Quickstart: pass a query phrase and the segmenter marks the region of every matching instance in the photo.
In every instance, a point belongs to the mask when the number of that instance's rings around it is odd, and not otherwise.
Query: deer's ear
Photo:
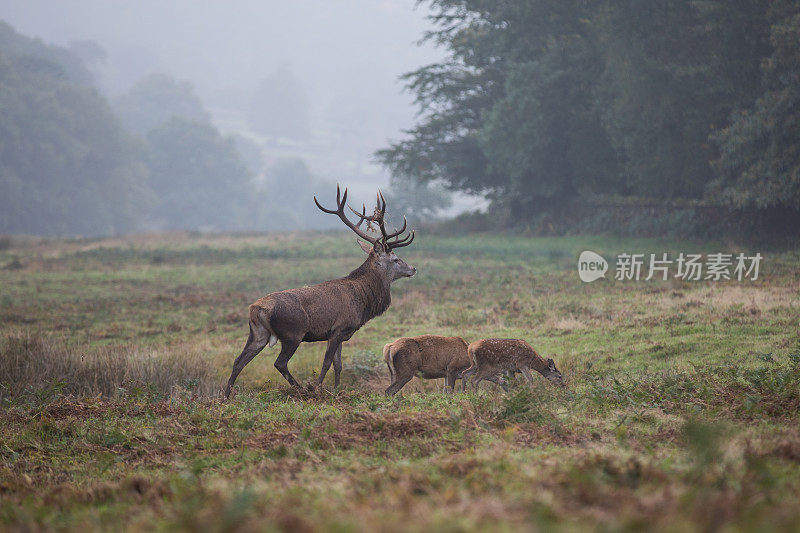
[[[364,242],[359,239],[356,239],[358,244],[364,252],[364,253],[369,254],[373,247],[372,245]]]

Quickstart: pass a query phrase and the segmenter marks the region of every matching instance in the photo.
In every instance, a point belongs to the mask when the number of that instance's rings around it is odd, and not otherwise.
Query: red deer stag
[[[328,281],[312,286],[286,290],[269,294],[259,299],[249,307],[249,337],[241,354],[236,359],[224,393],[227,399],[230,395],[232,387],[241,370],[267,345],[273,346],[280,340],[282,349],[273,365],[292,386],[300,386],[288,369],[288,362],[302,342],[328,341],[320,374],[317,380],[318,385],[322,383],[332,363],[335,374],[335,386],[339,387],[341,367],[341,344],[346,341],[369,320],[382,314],[391,304],[390,284],[400,278],[413,276],[417,271],[397,256],[393,250],[411,244],[414,238],[414,230],[402,237],[407,225],[405,216],[400,231],[387,232],[384,217],[387,204],[382,194],[378,194],[378,205],[372,215],[367,215],[365,205],[361,213],[347,206],[347,188],[342,195],[337,186],[337,209],[326,209],[314,198],[317,207],[326,213],[337,215],[343,223],[369,244],[358,241],[367,256],[363,264],[343,278]],[[350,220],[345,213],[346,206],[359,217],[357,224]],[[374,223],[381,235],[371,236],[367,232]],[[366,230],[359,229],[366,220]]]

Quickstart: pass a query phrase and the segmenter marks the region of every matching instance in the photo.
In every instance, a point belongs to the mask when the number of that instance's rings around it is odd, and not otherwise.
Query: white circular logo
[[[580,255],[578,261],[578,270],[580,278],[583,282],[592,282],[604,276],[608,269],[608,263],[603,257],[596,253],[591,251],[583,251]]]

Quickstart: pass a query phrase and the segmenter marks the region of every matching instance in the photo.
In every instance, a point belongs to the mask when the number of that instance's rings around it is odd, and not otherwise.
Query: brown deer
[[[361,213],[347,206],[347,189],[341,194],[337,186],[337,209],[326,209],[314,198],[317,207],[326,213],[337,215],[343,223],[369,244],[358,241],[367,256],[363,264],[343,278],[326,281],[317,285],[275,292],[262,297],[249,307],[249,337],[243,350],[233,364],[233,369],[225,390],[226,398],[230,396],[232,386],[241,371],[268,343],[270,347],[281,341],[281,350],[274,365],[286,380],[293,386],[300,386],[288,369],[288,362],[302,342],[328,341],[320,374],[317,380],[319,386],[333,363],[335,376],[335,386],[339,387],[341,368],[341,344],[346,341],[369,320],[382,314],[391,304],[390,284],[400,278],[413,276],[417,271],[397,256],[393,250],[411,244],[415,235],[413,230],[403,237],[407,224],[405,217],[400,231],[387,232],[384,217],[387,204],[382,194],[378,193],[378,205],[372,215],[367,215],[365,205]],[[358,223],[352,222],[345,213],[345,205],[359,217]],[[367,232],[373,224],[377,225],[380,235],[370,236]],[[359,228],[366,221],[366,231]]]
[[[534,381],[529,369],[535,370],[552,382],[563,385],[563,378],[552,359],[543,359],[530,344],[522,340],[514,339],[483,339],[469,344],[468,353],[472,362],[470,367],[463,372],[462,379],[465,383],[473,376],[475,389],[484,378],[496,382],[496,376],[501,372],[521,372],[529,382]]]
[[[470,366],[471,362],[467,352],[467,343],[461,337],[449,337],[434,335],[424,335],[415,337],[404,337],[384,346],[383,354],[391,375],[391,383],[385,392],[387,396],[393,396],[417,374],[426,379],[445,378],[445,391],[448,385],[453,392],[456,379],[460,378],[462,372]],[[462,379],[462,391],[464,386]]]

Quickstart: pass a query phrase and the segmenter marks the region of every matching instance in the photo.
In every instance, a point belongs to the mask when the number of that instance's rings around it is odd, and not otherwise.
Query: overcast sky
[[[193,0],[21,0],[4,0],[0,5],[0,16],[22,33],[63,45],[74,39],[93,39],[109,51],[111,58],[128,59],[127,74],[131,81],[155,69],[160,69],[194,82],[204,99],[220,98],[220,94],[251,91],[258,81],[280,66],[288,65],[305,86],[312,98],[323,106],[338,94],[349,93],[355,98],[384,101],[391,106],[408,102],[409,97],[399,98],[398,75],[439,58],[440,53],[429,45],[420,47],[415,44],[430,25],[425,18],[428,10],[410,0],[236,0],[200,2]],[[123,90],[115,80],[111,90]]]

